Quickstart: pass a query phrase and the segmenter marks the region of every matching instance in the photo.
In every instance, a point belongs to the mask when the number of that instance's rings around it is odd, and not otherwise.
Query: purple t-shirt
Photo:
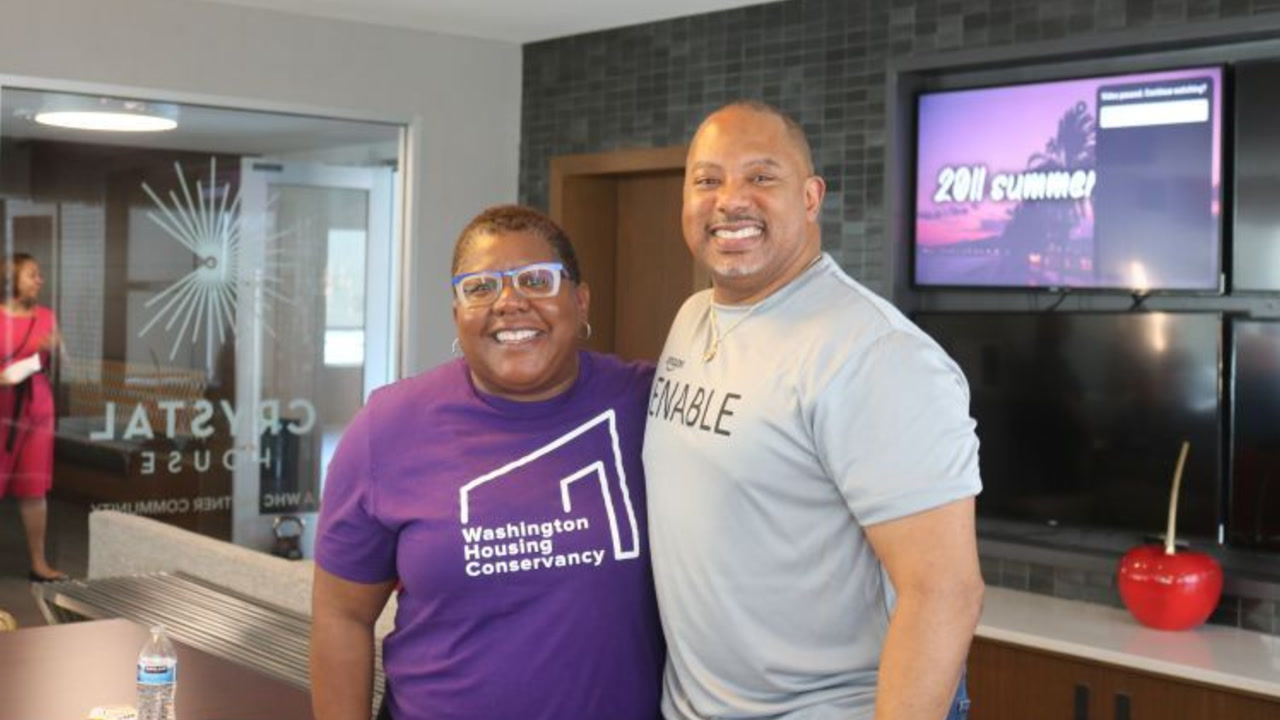
[[[401,580],[396,625],[382,647],[391,710],[396,719],[460,719],[653,720],[658,717],[664,649],[652,586],[641,453],[646,405],[653,368],[581,351],[579,376],[569,391],[551,400],[527,404],[478,394],[461,359],[377,391],[347,429],[327,474],[315,558],[326,571],[359,583]]]

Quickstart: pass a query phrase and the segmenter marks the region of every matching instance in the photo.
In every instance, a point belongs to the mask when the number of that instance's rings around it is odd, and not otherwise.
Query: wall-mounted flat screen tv
[[[1232,323],[1233,337],[1231,476],[1228,529],[1232,543],[1280,551],[1280,321],[1235,319]]]
[[[1280,61],[1266,60],[1236,63],[1233,68],[1234,110],[1234,130],[1231,143],[1234,166],[1233,173],[1231,254],[1233,291],[1280,292],[1280,179],[1276,158],[1280,156],[1280,92]]]
[[[914,282],[917,286],[1111,290],[1141,293],[1157,291],[1219,292],[1221,287],[1222,68],[1201,68],[923,93],[917,99],[914,216]]]
[[[1105,528],[1157,535],[1165,529],[1171,481],[1182,441],[1190,442],[1179,507],[1179,535],[1216,539],[1220,515],[1221,416],[1219,394],[1222,319],[1217,313],[937,313],[918,314],[915,321],[955,359],[966,375],[980,443],[979,459],[984,489],[977,502],[980,515],[1052,526]]]

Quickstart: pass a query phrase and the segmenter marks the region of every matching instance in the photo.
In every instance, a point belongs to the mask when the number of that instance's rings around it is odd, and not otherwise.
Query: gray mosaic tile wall
[[[1113,569],[1086,569],[1056,566],[984,554],[980,559],[982,574],[988,585],[1123,608]],[[1280,636],[1280,601],[1267,598],[1251,597],[1227,591],[1223,594],[1218,606],[1207,622],[1214,624],[1241,628]]]
[[[1034,45],[1039,42],[1143,28],[1178,25],[1280,11],[1280,0],[793,0],[535,43],[524,48],[520,202],[544,208],[548,206],[548,161],[557,155],[683,144],[700,118],[725,102],[745,97],[763,99],[792,113],[805,126],[813,145],[817,167],[830,186],[823,217],[824,247],[853,275],[879,293],[890,294],[883,249],[886,233],[883,181],[886,136],[884,82],[887,61],[955,50]]]
[[[524,50],[520,200],[546,209],[549,160],[558,155],[677,145],[686,142],[694,126],[709,111],[735,98],[760,98],[795,114],[810,136],[819,172],[828,180],[829,192],[823,215],[824,246],[852,274],[877,292],[888,294],[892,279],[884,276],[886,218],[883,192],[886,133],[884,83],[887,62],[927,54],[1000,47],[1031,47],[1040,42],[1243,17],[1280,11],[1280,0],[793,0],[530,44]],[[983,572],[990,584],[1119,606],[1113,573],[983,556]],[[1280,634],[1280,600],[1227,595],[1211,622]]]

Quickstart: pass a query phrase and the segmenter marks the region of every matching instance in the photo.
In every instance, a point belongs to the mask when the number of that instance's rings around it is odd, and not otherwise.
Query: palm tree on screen
[[[1011,251],[1005,260],[1010,270],[1031,280],[1033,276],[1052,267],[1062,272],[1064,261],[1090,255],[1089,248],[1080,247],[1080,239],[1071,237],[1072,230],[1088,215],[1090,201],[1087,197],[1077,200],[1021,200],[1009,212],[1009,219],[1000,242]],[[1076,101],[1059,119],[1056,134],[1047,140],[1043,151],[1034,153],[1028,158],[1027,171],[1048,173],[1060,171],[1071,172],[1095,167],[1096,122],[1085,101]],[[1067,268],[1066,272],[1079,272],[1079,267]]]

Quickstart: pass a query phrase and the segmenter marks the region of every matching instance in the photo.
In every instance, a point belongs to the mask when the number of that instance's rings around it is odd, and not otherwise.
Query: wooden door
[[[566,229],[576,248],[585,280],[590,284],[593,336],[587,345],[597,350],[616,353],[628,359],[657,360],[665,341],[667,330],[684,300],[694,291],[708,286],[707,275],[695,265],[684,243],[680,223],[685,149],[667,148],[556,158],[552,160],[551,214]]]
[[[682,238],[680,215],[683,172],[622,178],[618,183],[614,303],[614,352],[626,358],[656,360],[661,352],[672,320],[694,287],[694,262]]]

